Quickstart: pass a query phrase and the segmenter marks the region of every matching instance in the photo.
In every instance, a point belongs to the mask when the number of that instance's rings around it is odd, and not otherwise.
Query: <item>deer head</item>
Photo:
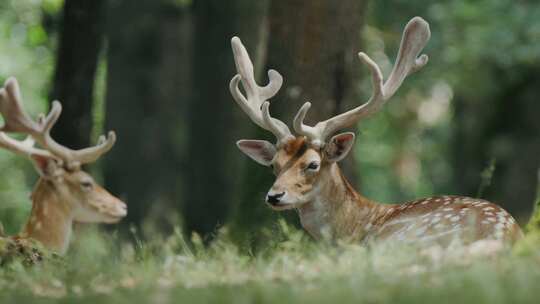
[[[101,136],[97,145],[92,147],[79,150],[73,150],[59,144],[51,137],[50,132],[60,115],[62,109],[59,101],[54,101],[48,115],[40,115],[36,121],[31,119],[23,109],[19,86],[15,78],[9,78],[0,90],[0,112],[4,119],[4,124],[0,129],[0,147],[28,157],[33,163],[40,176],[38,183],[32,195],[33,201],[33,213],[26,230],[30,237],[34,236],[47,245],[52,242],[46,239],[49,231],[55,230],[53,226],[71,227],[71,221],[94,223],[100,222],[109,223],[117,222],[127,214],[127,207],[122,201],[112,195],[96,183],[90,175],[82,170],[82,165],[91,163],[110,150],[116,141],[115,132],[110,132],[107,137]],[[28,136],[22,142],[7,135],[7,133],[20,133]],[[60,247],[55,242],[51,247]]]
[[[272,117],[269,112],[269,99],[275,95],[281,87],[283,79],[278,72],[271,70],[267,73],[270,80],[268,86],[260,87],[254,80],[253,65],[245,48],[238,37],[231,38],[232,48],[238,74],[231,79],[230,90],[235,101],[254,123],[274,134],[277,139],[275,144],[261,140],[241,140],[237,142],[239,149],[259,164],[272,167],[277,179],[266,195],[266,201],[273,209],[280,210],[298,208],[311,201],[323,191],[333,191],[327,187],[329,179],[342,179],[336,164],[345,157],[353,146],[355,135],[351,132],[336,134],[340,130],[354,126],[358,121],[375,113],[392,97],[407,76],[423,67],[429,59],[426,55],[418,56],[430,38],[429,24],[419,17],[415,17],[405,27],[400,47],[394,67],[388,79],[384,82],[381,70],[375,62],[362,52],[358,54],[360,60],[368,66],[372,76],[373,92],[371,98],[362,105],[312,126],[305,125],[303,121],[311,105],[308,101],[299,109],[292,126],[297,135],[293,135],[285,123]],[[240,82],[247,95],[243,95],[239,88]]]

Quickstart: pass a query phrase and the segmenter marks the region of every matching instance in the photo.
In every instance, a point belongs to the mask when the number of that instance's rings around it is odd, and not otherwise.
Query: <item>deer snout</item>
[[[113,201],[111,201],[110,208],[108,209],[109,213],[109,215],[113,217],[116,221],[120,221],[119,220],[127,215],[127,204],[121,200],[115,197]]]
[[[117,211],[118,217],[125,217],[127,214],[127,206],[124,202],[120,201],[119,200],[117,207]]]
[[[267,195],[266,198],[266,202],[272,205],[277,205],[285,195],[287,193],[284,191],[275,191],[271,190]]]
[[[116,223],[118,222],[127,215],[127,205],[123,202],[121,201],[117,201],[117,203],[111,209],[108,215],[109,215],[109,219],[104,222],[108,223]]]

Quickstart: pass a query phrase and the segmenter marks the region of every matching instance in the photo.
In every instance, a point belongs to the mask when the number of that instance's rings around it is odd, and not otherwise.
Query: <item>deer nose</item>
[[[119,211],[120,217],[121,215],[123,217],[127,215],[127,206],[126,204],[122,202],[119,206]]]
[[[285,192],[282,192],[278,193],[268,193],[266,199],[267,202],[273,205],[274,205],[280,202],[281,198],[285,195]]]

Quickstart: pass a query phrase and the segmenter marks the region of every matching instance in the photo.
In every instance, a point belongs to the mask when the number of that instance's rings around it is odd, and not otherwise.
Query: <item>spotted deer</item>
[[[25,155],[31,159],[40,177],[31,195],[32,207],[29,219],[21,232],[12,238],[17,240],[32,239],[41,242],[46,248],[61,254],[65,254],[69,243],[73,222],[90,223],[116,223],[127,214],[126,204],[98,185],[91,176],[82,170],[81,166],[94,162],[102,155],[109,151],[117,140],[114,132],[110,132],[107,137],[101,136],[97,145],[92,147],[79,150],[73,150],[59,144],[51,137],[50,132],[60,115],[62,109],[59,101],[54,101],[48,115],[40,115],[37,121],[32,119],[23,109],[22,100],[18,83],[15,78],[9,78],[0,90],[0,112],[4,119],[4,124],[0,129],[0,146],[17,154]],[[20,133],[28,136],[22,141],[9,137],[7,133]]]
[[[261,87],[255,81],[253,65],[245,48],[238,37],[233,37],[231,41],[237,73],[230,82],[230,91],[235,101],[256,125],[272,133],[278,139],[276,144],[261,140],[241,140],[236,143],[240,150],[259,164],[273,168],[276,179],[266,196],[266,201],[273,210],[297,209],[302,225],[313,238],[345,239],[364,243],[384,240],[420,244],[450,244],[454,239],[467,243],[479,240],[499,240],[509,245],[522,235],[521,229],[511,215],[495,204],[484,200],[458,196],[440,196],[420,199],[399,204],[382,204],[369,199],[356,192],[340,170],[338,162],[346,156],[353,146],[355,135],[350,132],[336,134],[339,130],[355,126],[357,122],[379,111],[395,93],[406,77],[422,68],[428,61],[427,55],[419,55],[431,36],[428,23],[420,17],[414,17],[405,27],[395,64],[386,82],[378,65],[363,52],[358,54],[360,60],[367,65],[371,74],[373,90],[371,98],[364,104],[312,126],[303,123],[311,104],[307,102],[301,107],[294,119],[293,128],[297,135],[293,135],[286,124],[270,115],[268,100],[277,93],[283,82],[282,76],[275,70],[268,70],[269,84]],[[243,87],[245,95],[240,91],[239,84]]]

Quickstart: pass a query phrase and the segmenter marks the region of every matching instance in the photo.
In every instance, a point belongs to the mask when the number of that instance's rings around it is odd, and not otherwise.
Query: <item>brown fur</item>
[[[298,137],[287,143],[277,151],[273,164],[277,178],[271,190],[278,192],[286,191],[290,197],[299,201],[288,205],[298,209],[302,225],[312,236],[318,239],[322,238],[343,239],[367,242],[374,240],[390,240],[410,242],[428,242],[432,240],[436,243],[447,244],[454,239],[459,238],[466,243],[483,239],[498,239],[508,243],[513,243],[522,235],[521,230],[510,215],[497,205],[480,200],[456,196],[447,196],[422,199],[411,202],[393,205],[379,204],[360,195],[347,180],[336,163],[327,161],[323,150],[310,146],[303,137]],[[304,169],[312,159],[320,160],[320,171],[308,174]],[[495,211],[498,217],[484,210],[486,209]],[[273,207],[278,210],[288,209],[291,207]],[[313,189],[318,189],[317,194],[311,195]]]
[[[299,156],[304,153],[307,146],[305,137],[297,137],[292,140],[291,140],[284,144],[283,149],[287,155],[291,156],[295,155],[300,154]]]
[[[40,179],[35,190],[32,195],[33,204],[31,214],[20,236],[37,240],[47,248],[60,252],[65,251],[67,239],[71,231],[71,218],[72,208],[69,203],[62,200],[53,189],[55,188],[51,183]]]
[[[69,242],[73,222],[101,222],[112,223],[116,222],[125,215],[125,204],[94,182],[89,175],[82,171],[64,171],[63,175],[50,179],[40,178],[31,196],[32,202],[32,208],[30,216],[21,233],[15,237],[33,239],[39,241],[48,249],[61,253],[66,252]],[[84,182],[92,184],[91,188],[86,188],[80,183]]]

